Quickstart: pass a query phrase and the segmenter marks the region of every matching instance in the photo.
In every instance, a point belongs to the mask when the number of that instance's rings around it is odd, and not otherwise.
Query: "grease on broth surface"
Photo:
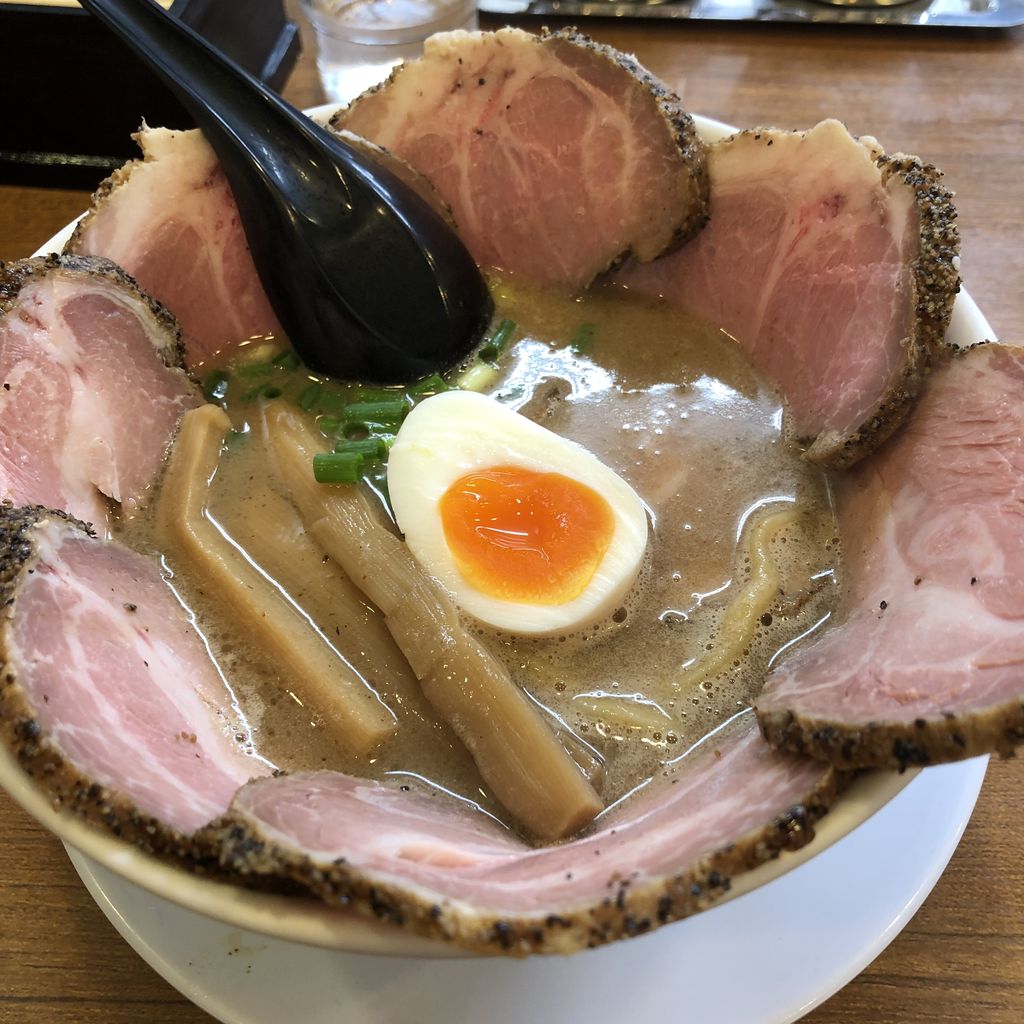
[[[647,505],[652,527],[646,565],[628,600],[608,620],[570,635],[525,640],[479,626],[473,628],[536,701],[606,759],[602,796],[607,807],[748,705],[776,654],[826,619],[834,601],[838,546],[826,479],[783,439],[779,397],[756,377],[732,339],[668,306],[615,289],[597,288],[574,300],[501,278],[493,282],[498,314],[517,323],[516,340],[504,352],[488,389],[497,398],[555,432],[581,443],[631,484]],[[280,492],[260,436],[256,404],[228,399],[228,410],[238,433],[226,447],[211,488],[209,516],[273,580],[277,580],[400,720],[397,733],[368,759],[353,759],[325,728],[318,711],[227,622],[215,599],[183,570],[175,550],[160,551],[254,725],[257,750],[284,770],[330,768],[405,785],[447,790],[508,822],[461,744],[433,712],[375,609],[304,533],[289,499]],[[751,576],[749,541],[756,524],[786,508],[792,513],[770,537],[765,554],[780,585],[736,658],[710,672],[698,671],[718,643],[723,614]],[[144,516],[124,522],[122,534],[133,546],[153,551]]]

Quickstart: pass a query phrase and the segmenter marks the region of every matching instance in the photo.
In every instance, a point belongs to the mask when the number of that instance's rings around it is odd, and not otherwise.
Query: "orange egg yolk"
[[[592,488],[561,474],[538,472],[514,466],[500,466],[469,473],[452,484],[440,499],[440,513],[446,540],[460,574],[477,590],[492,597],[523,603],[558,606],[577,598],[588,585],[609,546],[616,522],[608,502]]]

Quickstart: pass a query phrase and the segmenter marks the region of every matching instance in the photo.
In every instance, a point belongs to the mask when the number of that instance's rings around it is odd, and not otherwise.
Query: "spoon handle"
[[[113,32],[159,75],[206,132],[214,125],[228,138],[247,148],[254,147],[272,157],[276,131],[283,122],[302,135],[312,137],[324,133],[321,129],[244,69],[210,44],[203,37],[152,0],[81,0],[81,5]],[[350,150],[354,162],[358,163],[357,154]],[[216,98],[216,106],[210,104],[211,96]],[[211,138],[211,144],[218,150],[217,142]],[[289,149],[296,144],[288,138]]]
[[[230,184],[259,276],[280,322],[309,366],[339,375],[388,382],[406,381],[455,364],[483,334],[492,306],[487,289],[469,253],[441,217],[407,185],[295,109],[152,0],[81,0],[83,6],[117,35],[163,79],[195,119],[214,150]]]

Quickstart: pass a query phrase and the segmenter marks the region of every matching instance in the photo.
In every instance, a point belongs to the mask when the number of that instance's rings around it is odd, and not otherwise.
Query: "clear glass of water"
[[[317,67],[325,90],[330,100],[346,102],[386,78],[398,63],[421,56],[423,40],[436,32],[458,29],[473,30],[477,28],[476,0],[302,0],[302,5],[315,30],[318,49]]]

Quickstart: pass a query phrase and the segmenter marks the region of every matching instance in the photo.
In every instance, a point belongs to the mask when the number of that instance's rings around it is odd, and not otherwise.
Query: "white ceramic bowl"
[[[48,798],[21,769],[14,755],[0,746],[0,785],[34,818],[64,841],[117,875],[186,908],[230,926],[306,944],[349,951],[423,957],[452,957],[466,954],[450,946],[411,935],[399,929],[327,907],[311,899],[257,893],[233,885],[202,878],[162,862],[72,816],[55,811]],[[909,771],[903,774],[879,772],[861,776],[843,795],[817,827],[814,841],[799,851],[788,853],[736,878],[727,899],[732,899],[800,866],[863,823],[905,787],[917,772]],[[970,297],[962,291],[957,299],[948,338],[955,344],[966,345],[994,337],[989,325]],[[735,128],[698,116],[694,117],[704,140],[712,142],[733,132]],[[36,255],[62,250],[73,229],[73,223],[40,247]],[[336,108],[330,106],[309,111],[320,121]]]

